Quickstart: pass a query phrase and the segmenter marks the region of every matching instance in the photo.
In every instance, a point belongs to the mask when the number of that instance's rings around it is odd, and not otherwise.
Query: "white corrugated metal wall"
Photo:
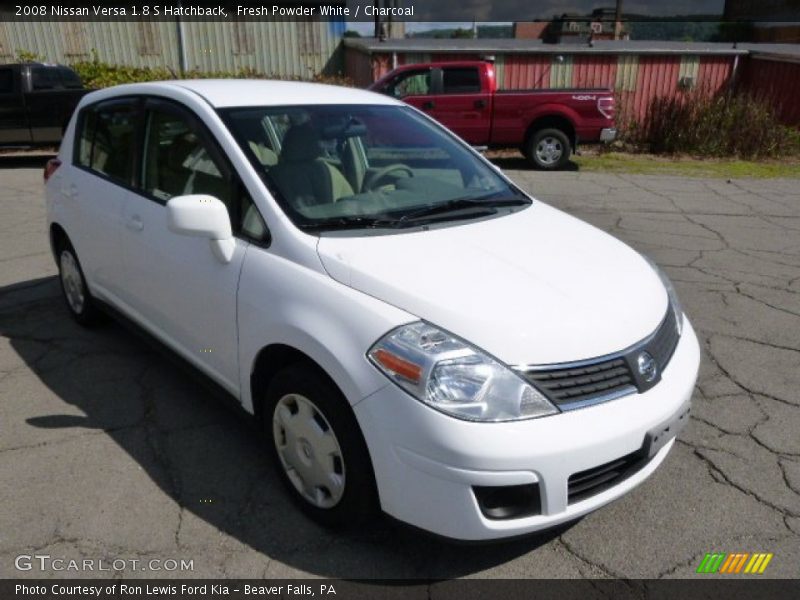
[[[343,66],[339,47],[344,27],[344,22],[299,21],[295,22],[184,22],[187,68],[207,71],[232,71],[247,67],[263,74],[307,78],[322,72],[340,72]],[[50,62],[69,63],[91,58],[93,48],[101,61],[113,64],[136,66],[166,66],[178,72],[179,64],[177,26],[175,22],[157,21],[123,22],[74,22],[0,22],[0,62],[12,62],[19,51],[32,52]]]

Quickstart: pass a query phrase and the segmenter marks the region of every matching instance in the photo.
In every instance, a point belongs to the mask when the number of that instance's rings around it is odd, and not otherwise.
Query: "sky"
[[[596,8],[613,8],[616,0],[405,0],[398,0],[401,6],[414,6],[414,20],[441,24],[450,20],[459,19],[459,25],[464,26],[463,19],[480,21],[509,22],[520,20],[548,19],[564,13],[589,14]],[[623,9],[625,13],[652,16],[662,16],[704,14],[716,14],[721,15],[724,9],[725,0],[623,0]],[[351,6],[371,4],[368,0],[346,0]],[[453,23],[448,23],[446,27],[453,27]],[[387,0],[383,0],[383,4],[388,4]]]

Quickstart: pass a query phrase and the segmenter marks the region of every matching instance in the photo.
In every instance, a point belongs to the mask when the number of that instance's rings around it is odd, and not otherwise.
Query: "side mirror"
[[[218,199],[212,196],[203,194],[173,196],[167,203],[167,222],[169,230],[177,234],[196,237],[209,238],[212,251],[221,262],[227,263],[231,261],[235,247],[229,215],[226,206]]]

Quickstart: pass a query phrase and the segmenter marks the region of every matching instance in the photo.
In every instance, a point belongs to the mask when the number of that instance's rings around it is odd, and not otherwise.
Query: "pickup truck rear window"
[[[481,84],[478,69],[473,67],[453,67],[443,69],[443,92],[446,94],[457,94],[480,93],[481,89]]]

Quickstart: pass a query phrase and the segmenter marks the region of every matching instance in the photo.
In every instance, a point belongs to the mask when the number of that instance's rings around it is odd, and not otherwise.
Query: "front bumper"
[[[481,540],[514,536],[549,528],[582,516],[627,493],[653,473],[672,447],[674,438],[663,444],[643,467],[614,486],[579,501],[568,502],[568,479],[573,475],[642,450],[647,433],[669,421],[691,398],[699,366],[699,344],[691,324],[686,319],[683,334],[659,384],[643,394],[634,394],[599,405],[544,418],[504,423],[475,423],[455,419],[429,408],[391,383],[353,407],[369,447],[383,510],[395,518],[440,535],[463,540]],[[511,486],[537,483],[541,502],[540,514],[508,519],[492,519],[484,516],[472,487],[477,486]]]
[[[609,143],[615,140],[617,136],[617,128],[603,128],[600,133],[600,141],[604,143]]]

